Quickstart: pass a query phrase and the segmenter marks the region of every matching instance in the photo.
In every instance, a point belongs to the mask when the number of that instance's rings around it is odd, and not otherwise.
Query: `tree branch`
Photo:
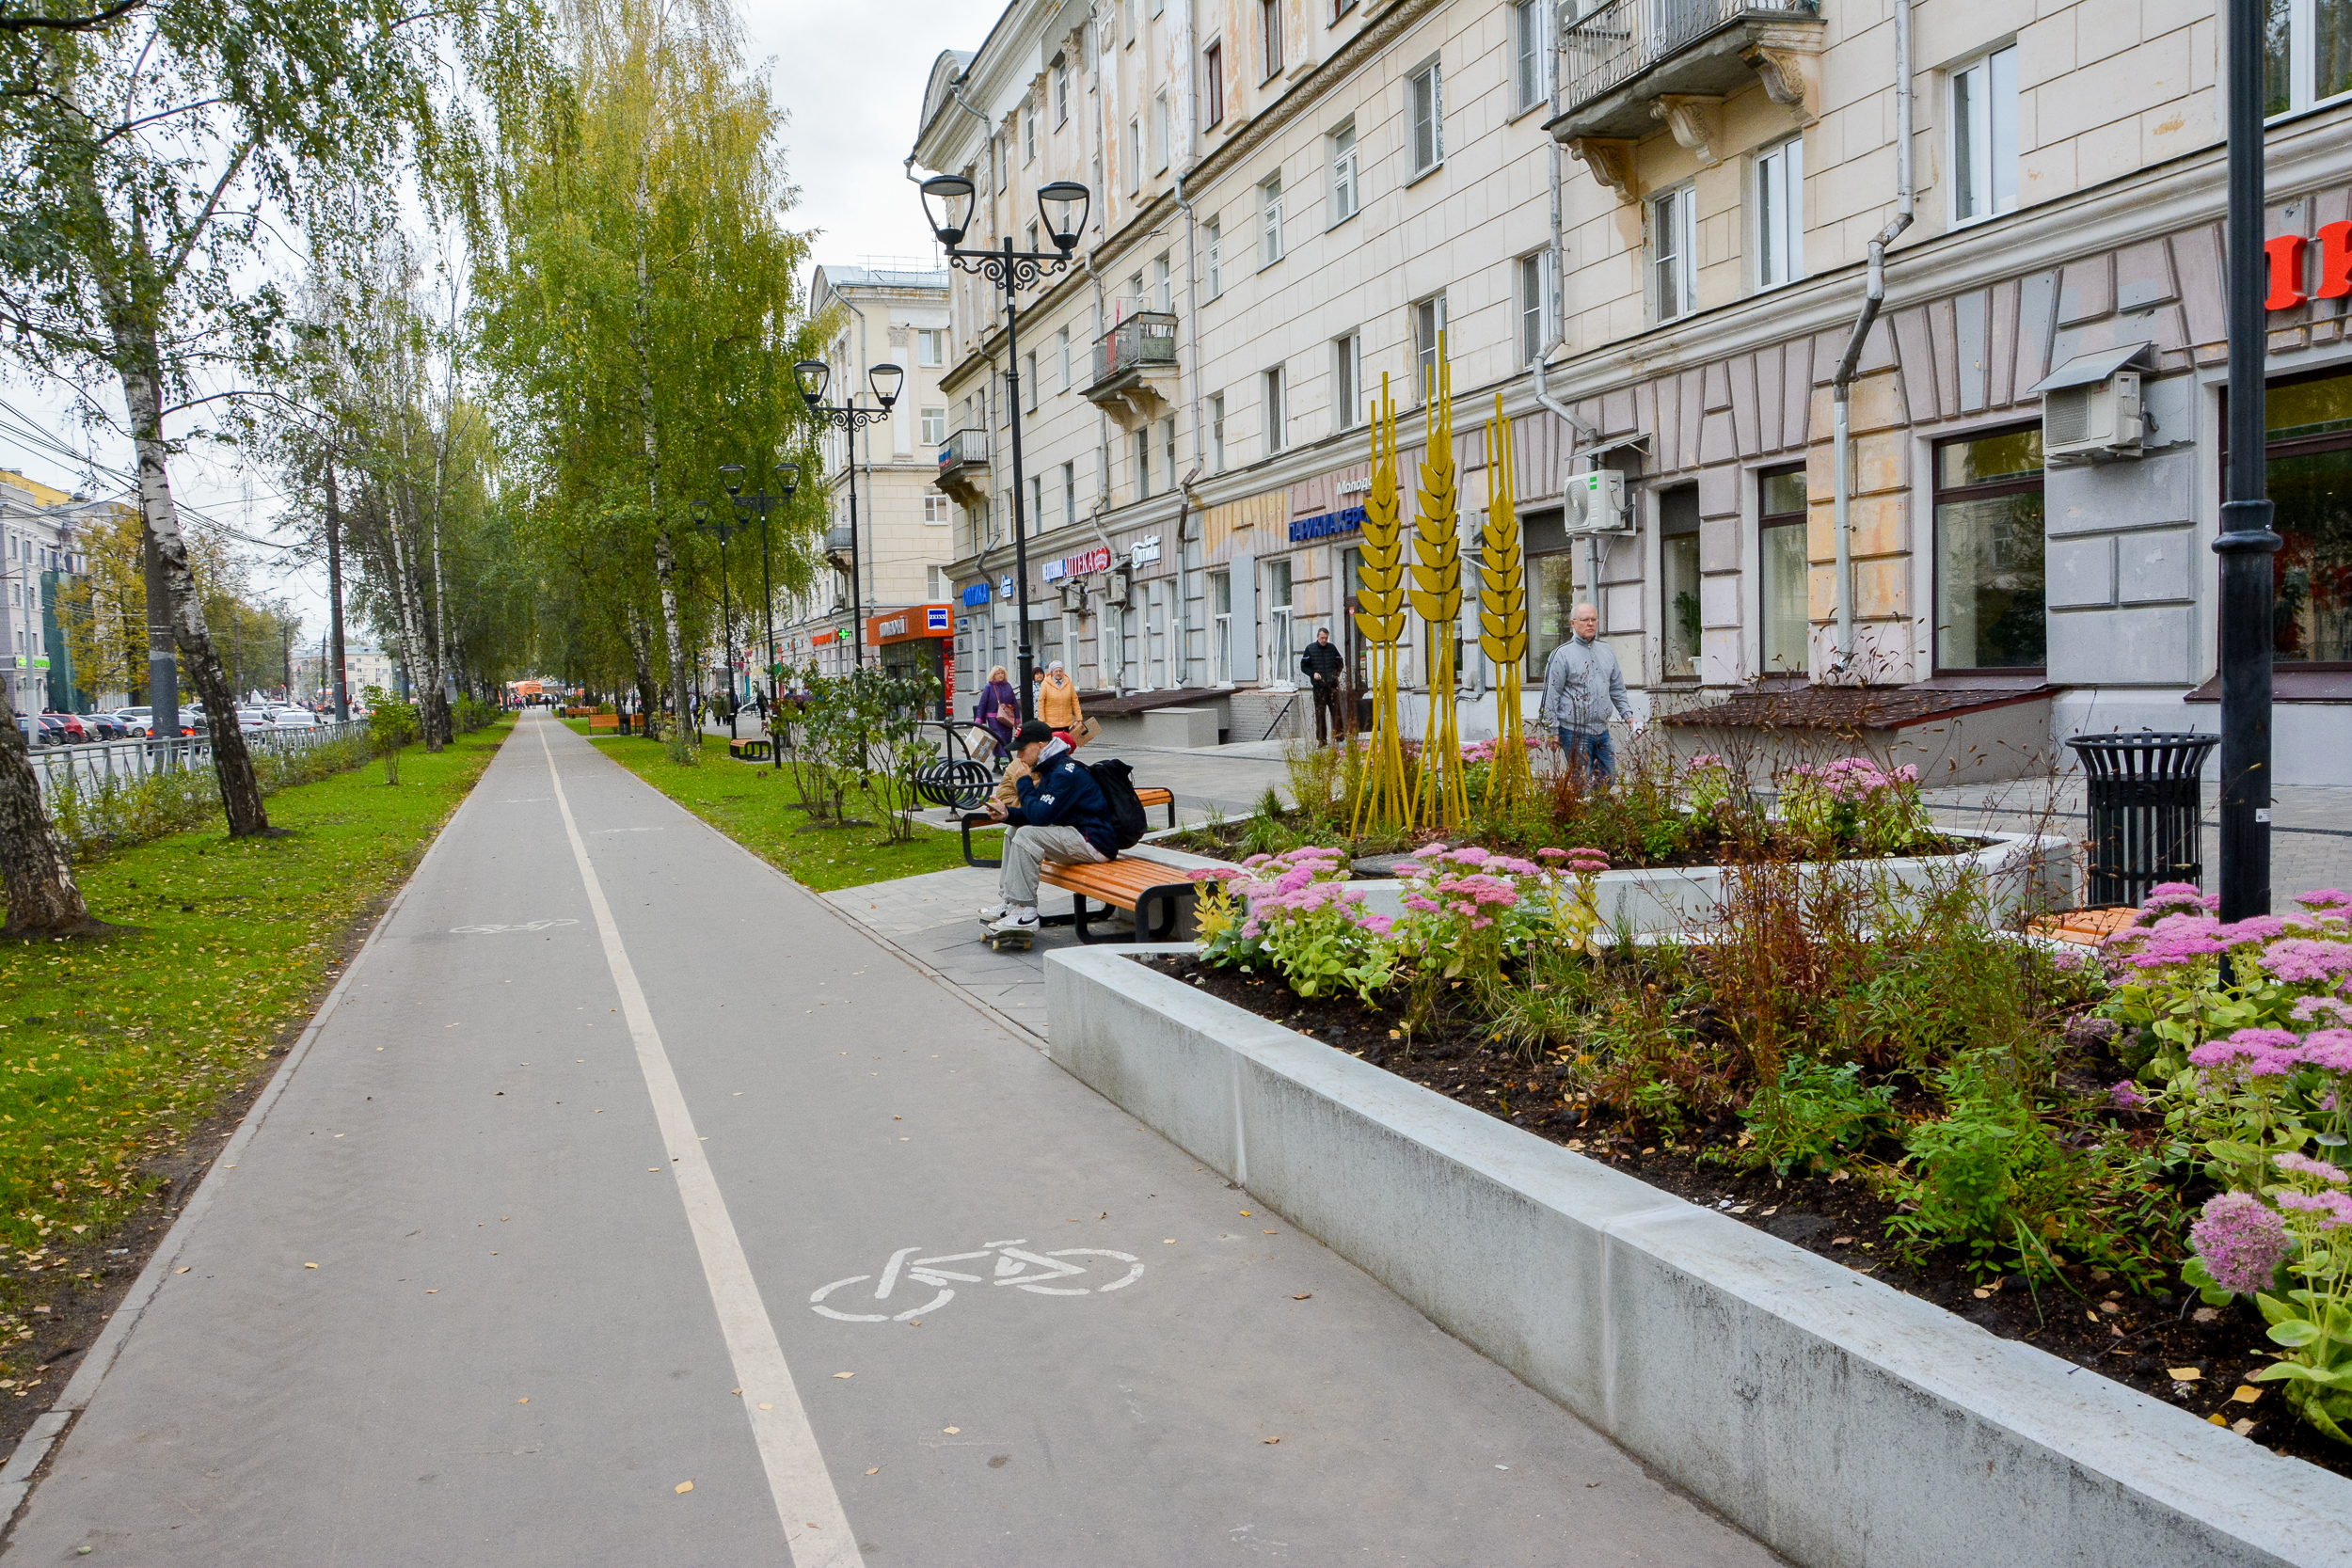
[[[13,35],[40,31],[72,33],[92,30],[141,8],[148,0],[120,0],[116,4],[87,17],[54,17],[50,16],[0,14],[0,32]]]

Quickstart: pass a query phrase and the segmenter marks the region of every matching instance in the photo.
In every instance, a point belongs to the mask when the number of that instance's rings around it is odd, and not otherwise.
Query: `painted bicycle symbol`
[[[557,918],[516,924],[484,924],[462,926],[451,928],[452,934],[497,934],[506,932],[533,932],[560,927],[566,927],[579,924],[578,920],[570,918]]]
[[[904,1322],[939,1309],[955,1298],[954,1283],[1008,1286],[1040,1295],[1067,1296],[1106,1293],[1135,1283],[1146,1270],[1136,1256],[1109,1249],[1076,1247],[1040,1252],[1025,1250],[1025,1238],[984,1243],[978,1250],[924,1258],[913,1257],[921,1247],[903,1248],[894,1252],[881,1273],[871,1301],[887,1301],[903,1283],[932,1289],[936,1293],[923,1304],[897,1312],[850,1312],[825,1304],[835,1292],[878,1277],[867,1273],[834,1281],[816,1291],[809,1299],[815,1312],[838,1321],[862,1323]],[[1128,1265],[1123,1275],[1108,1283],[1062,1284],[1091,1273],[1089,1266],[1072,1259],[1095,1257]],[[962,1272],[947,1265],[971,1264],[993,1258],[994,1261],[990,1275]],[[867,1299],[851,1295],[844,1303]]]

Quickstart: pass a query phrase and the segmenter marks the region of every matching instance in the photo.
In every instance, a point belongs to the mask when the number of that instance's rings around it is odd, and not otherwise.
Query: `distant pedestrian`
[[[1538,721],[1554,727],[1569,765],[1597,783],[1608,781],[1614,773],[1613,749],[1608,727],[1613,712],[1630,728],[1637,727],[1621,668],[1612,649],[1597,640],[1598,617],[1595,605],[1581,602],[1571,609],[1571,637],[1554,651],[1547,665]]]
[[[1098,726],[1090,725],[1084,716],[1079,697],[1063,662],[1057,660],[1051,663],[1044,674],[1037,698],[1036,716],[1056,731],[1070,735],[1073,748],[1081,745]]]
[[[1342,692],[1341,676],[1345,665],[1340,649],[1332,643],[1328,627],[1318,628],[1315,641],[1308,646],[1300,657],[1300,670],[1308,675],[1313,704],[1317,746],[1327,745],[1331,738],[1345,738],[1341,705]],[[1327,711],[1329,717],[1329,727],[1327,732]]]
[[[1005,665],[992,666],[989,679],[975,703],[973,722],[988,735],[994,759],[1000,763],[1009,757],[1014,732],[1020,721],[1017,691],[1010,682]]]

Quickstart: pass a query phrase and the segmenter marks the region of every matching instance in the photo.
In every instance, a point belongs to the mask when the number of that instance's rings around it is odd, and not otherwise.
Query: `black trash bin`
[[[2088,778],[2088,812],[2090,852],[2089,905],[2137,905],[2156,884],[2168,882],[2201,883],[2201,771],[2205,760],[2219,737],[2202,734],[2145,732],[2072,737],[2068,743],[2078,752]]]

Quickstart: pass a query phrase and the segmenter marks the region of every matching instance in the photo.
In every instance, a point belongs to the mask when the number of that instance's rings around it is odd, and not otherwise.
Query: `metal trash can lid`
[[[2076,751],[2091,777],[2186,778],[2201,773],[2206,754],[2218,743],[2219,736],[2197,732],[2140,732],[2071,736],[2066,743]]]

